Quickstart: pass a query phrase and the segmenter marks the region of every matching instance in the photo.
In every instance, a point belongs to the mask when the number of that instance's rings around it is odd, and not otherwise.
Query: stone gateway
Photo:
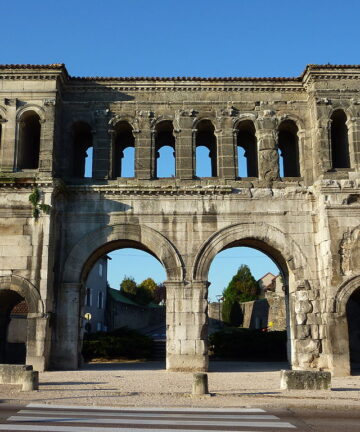
[[[216,254],[229,247],[247,246],[262,250],[278,264],[285,289],[290,358],[293,370],[328,370],[337,375],[348,375],[360,357],[359,341],[360,279],[360,66],[334,65],[308,65],[299,78],[93,78],[71,77],[63,64],[46,65],[0,65],[0,132],[0,362],[6,363],[8,350],[7,333],[11,310],[22,300],[27,303],[26,362],[39,371],[49,368],[78,368],[84,324],[82,317],[85,293],[84,281],[93,265],[99,258],[118,248],[133,247],[148,251],[161,262],[167,272],[167,369],[177,371],[206,371],[208,366],[207,345],[207,296],[209,267]],[[158,162],[164,147],[169,147],[174,156],[174,176],[162,179]],[[209,155],[209,176],[201,179],[197,174],[200,147]],[[123,176],[130,149],[133,153],[133,177]],[[85,174],[85,160],[92,151],[92,174]]]

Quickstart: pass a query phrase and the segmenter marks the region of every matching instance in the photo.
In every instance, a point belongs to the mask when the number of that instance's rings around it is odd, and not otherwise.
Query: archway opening
[[[84,122],[76,122],[73,126],[73,173],[74,177],[79,178],[93,178],[93,147],[92,134],[90,125]]]
[[[116,125],[115,130],[115,137],[113,151],[113,172],[112,174],[113,178],[120,177],[134,177],[135,169],[135,140],[133,134],[133,128],[129,123],[125,121],[121,121]]]
[[[343,110],[336,110],[331,117],[331,151],[332,167],[333,169],[342,168],[350,168],[349,140],[348,139],[348,129],[346,123],[347,119],[346,115]]]
[[[350,369],[352,374],[360,374],[360,288],[357,288],[350,297],[347,303],[346,308],[347,321],[348,325],[349,343]]]
[[[39,115],[35,112],[30,110],[24,113],[21,117],[19,123],[17,157],[17,170],[32,169],[37,169],[39,165],[40,141],[41,128]]]
[[[209,319],[209,349],[210,359],[220,360],[249,361],[261,364],[265,362],[276,362],[279,369],[291,361],[290,356],[291,352],[288,299],[288,277],[286,263],[279,252],[260,241],[254,240],[231,243],[216,255],[211,264],[208,279],[210,283],[208,315]]]
[[[258,175],[257,145],[257,142],[254,125],[252,121],[244,121],[239,124],[237,131],[237,145],[238,167],[238,172],[237,174],[239,178],[246,177],[257,177]]]
[[[278,132],[278,143],[279,163],[279,167],[280,177],[299,177],[300,175],[299,153],[298,138],[298,130],[297,126],[295,122],[291,120],[285,120],[279,125]]]
[[[27,321],[28,307],[24,298],[15,291],[6,289],[0,291],[0,363],[21,364],[25,364],[26,356],[27,330]]]
[[[215,134],[215,128],[210,120],[202,120],[197,124],[196,133],[195,145],[196,149],[196,177],[217,177],[217,142]]]
[[[80,337],[84,337],[83,354],[86,360],[94,360],[99,353],[105,359],[119,360],[130,359],[140,359],[165,360],[166,330],[165,309],[166,301],[164,281],[166,274],[163,266],[152,253],[141,245],[134,242],[117,242],[102,249],[109,251],[87,265],[85,284],[82,295],[82,306],[81,310],[82,326]],[[105,349],[101,353],[90,349],[98,340],[101,347]],[[114,337],[123,343],[114,342]]]
[[[156,126],[155,133],[155,172],[154,174],[155,178],[175,177],[176,174],[175,169],[175,138],[173,132],[173,125],[171,121],[167,120],[159,122]]]

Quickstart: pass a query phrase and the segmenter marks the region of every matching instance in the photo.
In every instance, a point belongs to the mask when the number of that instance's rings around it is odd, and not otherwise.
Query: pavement
[[[210,396],[191,396],[193,374],[185,372],[166,372],[164,362],[134,362],[87,364],[79,371],[52,371],[40,373],[39,391],[23,392],[18,386],[0,385],[0,403],[26,405],[30,403],[77,406],[150,407],[255,407],[285,409],[297,408],[347,410],[360,410],[360,375],[342,378],[333,378],[331,391],[288,391],[280,390],[280,370],[289,368],[286,363],[232,362],[211,362],[208,374]]]

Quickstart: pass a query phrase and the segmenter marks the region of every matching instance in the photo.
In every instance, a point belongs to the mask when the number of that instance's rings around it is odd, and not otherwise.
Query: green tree
[[[137,285],[135,281],[132,277],[125,276],[123,280],[120,285],[120,291],[121,293],[129,298],[134,300],[136,296],[137,292]]]
[[[255,300],[258,296],[259,288],[258,284],[247,265],[241,265],[223,293],[224,302],[223,304],[222,313],[223,321],[228,324],[234,326],[238,326],[242,324],[243,317],[239,303]]]
[[[257,282],[251,273],[250,268],[246,265],[241,265],[223,293],[224,300],[229,300],[241,302],[251,301],[256,299],[258,295],[259,291],[259,286]]]
[[[138,287],[137,292],[136,301],[141,304],[145,305],[155,300],[155,296],[157,288],[157,284],[152,278],[148,278],[143,281],[142,281]]]

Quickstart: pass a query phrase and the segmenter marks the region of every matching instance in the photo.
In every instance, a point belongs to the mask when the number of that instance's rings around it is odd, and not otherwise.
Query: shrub
[[[153,351],[153,341],[150,337],[143,335],[136,331],[125,327],[123,327],[108,333],[102,332],[87,334],[84,337],[82,354],[86,362],[96,358],[113,359],[123,357],[130,359],[134,359],[143,358],[147,359],[152,357]]]
[[[260,330],[237,328],[227,328],[209,336],[209,344],[214,357],[230,359],[245,360],[262,360],[283,361],[287,361],[287,348],[286,350],[287,336],[286,331],[282,331],[264,332]]]
[[[243,324],[243,314],[240,305],[236,300],[234,301],[230,299],[225,299],[225,300],[222,305],[222,318],[225,324],[237,327]]]

